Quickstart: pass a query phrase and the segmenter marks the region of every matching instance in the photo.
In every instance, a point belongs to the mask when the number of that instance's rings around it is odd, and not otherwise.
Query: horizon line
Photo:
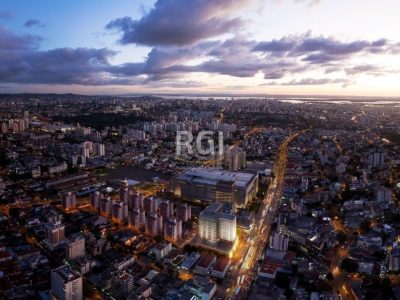
[[[15,96],[18,95],[72,95],[90,97],[146,97],[144,96],[151,97],[188,97],[188,98],[195,97],[205,97],[212,98],[216,97],[221,98],[221,97],[230,98],[284,98],[288,97],[303,98],[303,99],[310,98],[338,98],[343,99],[347,98],[356,99],[364,98],[369,99],[395,99],[400,100],[400,96],[371,96],[337,95],[315,95],[311,94],[307,95],[291,94],[244,94],[210,93],[129,93],[113,94],[105,93],[91,94],[67,92],[68,93],[48,93],[26,92],[18,92],[14,93],[10,92],[8,93],[0,93],[0,96],[4,96],[11,95]]]

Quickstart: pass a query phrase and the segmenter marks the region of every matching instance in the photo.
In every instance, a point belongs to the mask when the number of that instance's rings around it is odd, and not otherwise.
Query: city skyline
[[[249,299],[400,299],[400,146],[400,130],[399,105],[392,101],[350,99],[331,101],[292,97],[279,99],[272,97],[225,99],[140,96],[87,96],[72,94],[3,94],[0,98],[0,267],[2,271],[1,299],[48,299],[69,300],[92,299],[163,299],[167,300],[220,299],[244,300]],[[177,152],[180,132],[189,132],[203,141],[194,149],[204,148],[213,141],[202,134],[219,132],[224,146],[217,155],[204,151]]]
[[[295,0],[247,1],[240,0],[196,1],[169,0],[165,1],[124,1],[116,3],[105,1],[88,1],[84,3],[61,1],[39,1],[32,3],[17,1],[3,1],[0,10],[0,93],[38,93],[123,94],[192,94],[263,95],[270,94],[376,96],[397,97],[400,93],[397,82],[400,78],[400,43],[396,33],[399,23],[396,13],[400,8],[400,3],[393,0],[385,1],[385,6],[374,0],[332,1]]]

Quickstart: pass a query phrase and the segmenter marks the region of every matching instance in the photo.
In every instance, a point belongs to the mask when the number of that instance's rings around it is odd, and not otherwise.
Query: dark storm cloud
[[[268,62],[248,50],[255,46],[255,42],[247,40],[239,36],[227,40],[218,44],[210,51],[206,54],[212,58],[192,68],[194,71],[199,72],[214,73],[239,77],[252,77],[262,69],[268,66]]]
[[[317,52],[316,51],[332,55],[347,55],[365,50],[370,47],[371,43],[367,41],[357,41],[348,43],[344,43],[333,39],[323,37],[309,38],[311,37],[305,39],[297,46],[295,50],[299,53]]]
[[[384,46],[388,44],[388,40],[386,39],[379,39],[379,40],[372,42],[371,45],[373,47],[379,47],[377,48]]]
[[[214,73],[223,75],[227,75],[237,77],[252,77],[258,73],[261,69],[264,64],[256,62],[242,62],[244,63],[236,62],[227,62],[223,60],[218,61],[210,61],[202,64],[198,66],[192,68],[192,72],[197,72]]]
[[[41,25],[41,21],[36,19],[31,19],[27,20],[24,24],[24,26],[29,28],[34,27]]]
[[[4,28],[0,27],[0,81],[5,82],[32,83],[51,83],[70,84],[74,83],[81,84],[106,84],[115,80],[107,74],[107,70],[110,66],[108,59],[116,53],[108,49],[78,48],[60,48],[47,51],[37,51],[41,38],[34,35],[16,35]]]
[[[92,85],[105,84],[112,80],[104,74],[103,78],[102,73],[106,71],[109,66],[108,60],[114,53],[107,49],[102,49],[80,48],[75,49],[69,48],[59,48],[54,50],[44,51],[29,51],[20,53],[10,60],[4,60],[0,59],[1,68],[0,69],[0,79],[4,81],[26,83],[43,83],[54,84],[58,83],[65,84],[85,84]]]
[[[289,38],[283,38],[279,40],[274,40],[266,42],[261,42],[256,45],[253,50],[256,51],[264,52],[281,53],[285,53],[291,50],[295,47],[296,43],[296,41]]]
[[[386,40],[345,42],[325,37],[314,37],[309,34],[285,37],[277,40],[257,42],[240,35],[221,41],[215,40],[199,42],[193,45],[183,46],[159,46],[152,48],[145,60],[141,62],[112,65],[109,60],[117,53],[109,49],[79,48],[60,48],[46,51],[38,50],[41,38],[35,35],[17,35],[0,26],[0,81],[11,83],[66,84],[99,85],[120,84],[118,85],[141,84],[157,87],[162,86],[181,87],[188,86],[197,87],[202,83],[184,80],[185,74],[198,73],[217,74],[238,77],[252,77],[259,73],[267,80],[278,80],[283,82],[273,83],[284,85],[351,84],[350,79],[307,79],[285,82],[284,77],[302,75],[309,71],[332,73],[340,72],[342,76],[352,77],[363,74],[379,76],[390,71],[374,65],[353,65],[350,58],[360,55],[392,54],[399,50],[399,45]]]
[[[329,78],[321,78],[317,79],[311,78],[304,78],[306,79],[297,80],[293,80],[286,82],[278,82],[274,81],[263,85],[268,85],[275,86],[273,85],[290,86],[305,86],[316,85],[337,84],[342,84],[343,87],[345,87],[352,83],[352,81],[348,79],[344,78],[331,79]]]
[[[13,19],[14,16],[12,12],[5,10],[0,10],[0,19],[6,20],[8,21],[12,19]]]
[[[216,46],[220,44],[220,42],[204,42],[192,47],[184,48],[167,47],[153,48],[149,53],[146,59],[143,63],[127,63],[112,67],[108,70],[115,75],[122,76],[135,76],[144,75],[148,76],[148,80],[163,80],[167,78],[176,78],[185,73],[192,71],[192,68],[183,64],[188,61],[208,54]]]
[[[170,45],[180,46],[189,45],[205,39],[236,31],[242,26],[243,22],[240,18],[232,17],[231,13],[243,6],[249,4],[253,0],[158,0],[155,4],[154,8],[146,15],[138,20],[134,20],[129,17],[120,18],[112,21],[105,27],[108,29],[116,29],[122,32],[122,36],[120,42],[126,44],[132,43],[151,46]]]
[[[36,49],[42,39],[38,36],[34,35],[15,35],[10,31],[4,27],[0,27],[0,56],[5,54],[6,52],[17,51],[29,50]]]
[[[279,79],[283,78],[286,74],[287,73],[283,70],[271,70],[273,71],[269,71],[265,72],[264,77],[266,79]]]
[[[145,62],[138,64],[127,64],[114,67],[112,72],[123,75],[133,75],[146,74],[149,80],[162,80],[172,77],[181,76],[186,73],[203,72],[234,76],[237,77],[252,77],[264,68],[269,68],[272,64],[250,50],[257,43],[247,40],[237,37],[222,42],[217,41],[200,43],[192,47],[185,47],[177,48],[173,47],[153,48],[150,52]],[[200,57],[204,57],[204,61],[194,65],[185,64],[189,61]],[[272,63],[276,69],[276,63]],[[278,67],[283,67],[280,63]]]
[[[324,64],[332,61],[341,60],[340,58],[334,55],[329,54],[325,53],[320,53],[321,52],[317,53],[311,54],[303,58],[303,61],[308,62],[312,64]]]
[[[249,40],[241,36],[237,36],[222,42],[217,41],[200,43],[192,47],[171,47],[153,48],[144,63],[124,64],[113,68],[111,73],[126,76],[136,76],[143,74],[147,76],[149,81],[164,80],[168,78],[182,76],[186,73],[190,73],[201,72],[205,73],[227,75],[237,77],[252,77],[261,71],[266,79],[279,79],[289,74],[295,74],[304,72],[312,68],[301,62],[285,57],[264,57],[255,51],[251,51],[259,44],[257,42]],[[203,56],[204,61],[194,65],[185,63],[192,60]]]
[[[340,78],[336,79],[323,78],[321,79],[306,78],[306,79],[297,80],[293,80],[289,82],[283,83],[280,84],[283,85],[316,85],[335,84],[342,84],[346,85],[351,83],[351,81],[347,79],[343,78],[345,79]]]
[[[385,39],[370,42],[370,41],[361,40],[349,42],[343,42],[333,38],[320,36],[318,37],[313,37],[309,33],[304,35],[290,36],[285,37],[278,40],[266,41],[258,43],[253,50],[259,52],[266,53],[271,55],[278,54],[293,57],[298,57],[302,56],[304,61],[321,64],[336,61],[342,61],[355,55],[360,54],[373,54],[395,52],[399,50],[399,47],[391,43]]]
[[[209,53],[214,49],[220,45],[220,42],[204,42],[197,45],[191,47],[171,48],[153,48],[150,52],[148,56],[146,61],[147,67],[150,70],[169,67],[187,62],[189,60],[200,57],[204,55],[210,55]]]
[[[384,68],[374,65],[357,65],[349,68],[345,68],[345,70],[346,74],[350,75],[365,74],[376,76],[382,75],[383,74],[387,72]]]

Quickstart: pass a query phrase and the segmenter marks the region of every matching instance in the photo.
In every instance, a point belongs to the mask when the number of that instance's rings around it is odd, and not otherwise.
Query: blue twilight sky
[[[0,92],[68,92],[93,94],[100,93],[179,93],[276,94],[400,96],[400,38],[398,34],[400,1],[394,0],[169,0],[124,0],[44,1],[0,0]]]

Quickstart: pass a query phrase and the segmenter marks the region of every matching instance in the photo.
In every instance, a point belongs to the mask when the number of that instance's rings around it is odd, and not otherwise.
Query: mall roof
[[[177,176],[177,179],[180,180],[189,181],[195,183],[200,183],[212,185],[216,185],[219,181],[229,182],[233,182],[237,186],[242,187],[246,187],[248,183],[252,181],[257,174],[242,172],[235,172],[216,169],[193,168],[184,172]]]

